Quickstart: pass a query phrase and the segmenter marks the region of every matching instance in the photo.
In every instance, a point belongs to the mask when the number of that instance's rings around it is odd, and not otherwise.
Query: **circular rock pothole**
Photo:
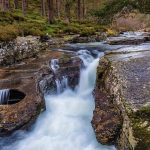
[[[16,89],[1,89],[0,92],[0,105],[8,105],[15,104],[19,102],[24,99],[26,95],[24,95],[26,94]]]

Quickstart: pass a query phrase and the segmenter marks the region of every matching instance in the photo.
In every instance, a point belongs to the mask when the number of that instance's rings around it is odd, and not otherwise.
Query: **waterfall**
[[[61,81],[60,79],[56,79],[55,81],[57,89],[57,94],[59,94],[63,92],[68,86],[68,80],[67,76],[62,76],[62,77]]]
[[[0,105],[3,104],[8,104],[6,103],[10,100],[9,99],[10,94],[9,89],[4,89],[0,90]]]
[[[59,94],[63,92],[68,86],[68,80],[67,76],[62,76],[61,79],[57,78],[55,80],[57,90],[57,94]],[[56,74],[56,71],[60,68],[59,65],[59,60],[57,59],[52,59],[50,64],[52,71],[53,69],[54,74]]]
[[[57,89],[57,94],[60,94],[61,92],[61,83],[59,79],[56,79],[55,81]]]
[[[58,94],[54,95],[48,95],[45,97],[46,101],[46,111],[40,115],[38,119],[31,132],[26,134],[22,137],[20,141],[19,140],[12,144],[5,146],[3,146],[2,150],[115,150],[115,146],[106,146],[102,145],[97,142],[95,134],[92,127],[91,122],[93,115],[93,111],[95,107],[94,98],[92,92],[94,88],[96,76],[96,69],[98,65],[99,59],[94,59],[87,50],[77,52],[79,56],[83,60],[85,67],[81,68],[80,78],[80,82],[77,88],[78,89],[74,91],[68,88],[68,80],[66,76],[62,76],[60,79],[56,79],[57,89]],[[51,67],[55,70],[59,67],[58,63],[55,59],[52,63]]]
[[[59,63],[58,65],[59,61],[58,59],[52,59],[50,63],[51,68],[54,72],[55,73],[59,68]]]

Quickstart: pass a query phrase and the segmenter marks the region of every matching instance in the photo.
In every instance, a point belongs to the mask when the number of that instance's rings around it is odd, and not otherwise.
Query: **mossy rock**
[[[137,146],[136,144],[135,150],[149,150],[150,146],[150,106],[146,106],[148,107],[143,107],[143,108],[137,111],[132,114],[130,114],[131,119],[132,123],[133,130],[134,136],[137,141]]]

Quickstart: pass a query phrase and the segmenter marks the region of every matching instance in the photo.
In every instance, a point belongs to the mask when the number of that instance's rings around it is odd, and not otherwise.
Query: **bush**
[[[10,13],[4,12],[0,12],[0,22],[1,26],[3,24],[9,23],[9,24],[13,23],[14,19],[12,15]]]
[[[87,36],[94,35],[96,31],[93,27],[87,27],[83,28],[80,34],[82,36]]]
[[[148,28],[150,25],[150,15],[148,14],[143,14],[135,12],[131,12],[133,13],[130,13],[124,16],[118,17],[115,18],[112,24],[112,28],[120,32],[125,31],[135,31],[144,29],[148,29]]]
[[[12,40],[17,37],[20,33],[18,27],[14,25],[4,25],[6,26],[0,25],[0,41],[7,41]]]
[[[26,22],[19,24],[19,29],[21,34],[22,33],[23,36],[32,35],[36,36],[40,36],[44,34],[43,30],[44,32],[44,25],[39,23],[34,23],[30,22],[24,23]]]
[[[80,33],[80,29],[78,27],[72,26],[67,26],[69,27],[65,27],[63,31],[64,33],[75,34],[79,34]]]

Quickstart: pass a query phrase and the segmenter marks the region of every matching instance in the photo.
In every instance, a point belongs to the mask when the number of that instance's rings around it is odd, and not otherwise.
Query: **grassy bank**
[[[0,12],[0,41],[6,41],[11,40],[18,36],[22,36],[33,35],[37,36],[46,35],[46,34],[50,36],[62,36],[65,34],[80,34],[83,36],[95,34],[95,32],[105,31],[106,29],[105,27],[95,23],[83,22],[78,23],[80,22],[65,23],[61,21],[57,21],[53,24],[48,24],[47,22],[47,18],[44,18],[42,17],[38,14],[32,14],[30,13],[26,15],[28,16],[23,17],[20,11],[12,13],[6,12]]]

